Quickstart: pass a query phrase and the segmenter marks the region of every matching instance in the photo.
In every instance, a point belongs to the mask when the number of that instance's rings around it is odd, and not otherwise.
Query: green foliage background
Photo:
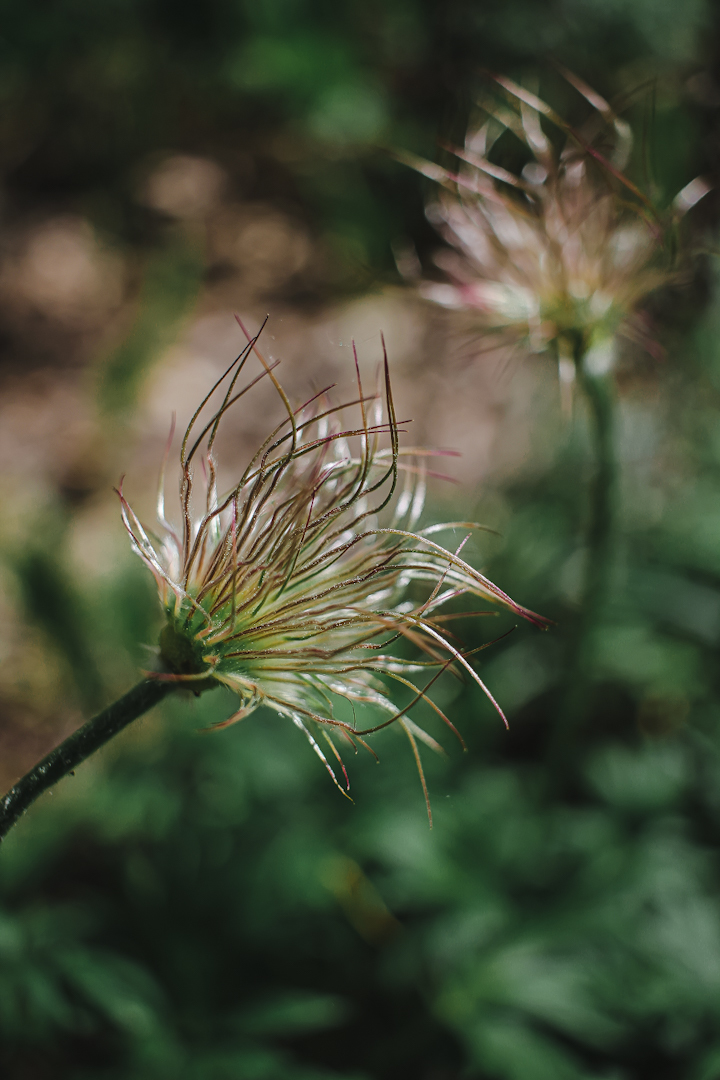
[[[498,731],[484,698],[462,684],[445,692],[471,751],[428,763],[436,827],[429,833],[411,760],[392,730],[379,743],[382,767],[354,763],[354,807],[339,798],[299,737],[269,712],[211,738],[196,731],[229,713],[221,690],[195,701],[172,700],[117,739],[94,768],[81,769],[23,819],[0,853],[0,1072],[14,1080],[322,1080],[447,1080],[468,1076],[491,1080],[714,1080],[720,1076],[720,415],[720,298],[711,263],[706,280],[665,314],[670,358],[652,372],[653,396],[631,385],[621,406],[622,526],[603,624],[596,628],[596,672],[587,718],[566,747],[553,738],[567,643],[573,634],[588,457],[584,424],[555,436],[549,466],[478,498],[477,520],[502,525],[505,541],[485,550],[491,575],[516,598],[559,622],[547,636],[520,630],[488,654],[482,673],[511,712],[511,734]],[[392,278],[391,240],[411,235],[421,252],[429,240],[420,182],[376,150],[379,142],[435,153],[436,136],[461,131],[479,68],[520,73],[553,53],[605,93],[619,70],[658,77],[658,109],[650,137],[660,199],[713,161],[713,114],[662,89],[712,65],[718,39],[712,8],[701,3],[657,3],[386,0],[385,4],[299,0],[92,3],[70,0],[29,9],[4,1],[0,47],[0,137],[10,206],[70,201],[117,241],[143,254],[146,269],[137,322],[105,366],[98,393],[109,413],[132,410],[137,382],[203,280],[194,252],[142,214],[130,196],[137,160],[165,148],[215,154],[229,164],[252,152],[258,189],[296,207],[340,252],[331,294]],[[67,506],[59,508],[51,545],[29,537],[25,556],[12,564],[29,621],[41,626],[86,711],[118,689],[158,629],[151,587],[129,558],[103,593],[90,595],[62,569]],[[551,440],[547,419],[538,414],[536,440]],[[277,166],[276,147],[291,147]]]

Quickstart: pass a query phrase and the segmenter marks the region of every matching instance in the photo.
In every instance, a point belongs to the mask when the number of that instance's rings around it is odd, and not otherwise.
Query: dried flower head
[[[300,727],[339,787],[334,761],[348,780],[336,742],[369,748],[365,737],[395,721],[407,734],[422,778],[416,739],[438,750],[438,743],[407,716],[412,705],[428,701],[449,727],[456,729],[427,695],[432,684],[448,668],[464,673],[478,684],[504,720],[503,713],[461,648],[451,641],[436,610],[452,598],[468,593],[506,608],[542,627],[547,621],[521,607],[460,557],[461,546],[449,552],[432,538],[442,529],[474,527],[460,521],[413,532],[423,505],[427,454],[401,447],[385,359],[384,397],[365,398],[356,361],[358,398],[339,406],[329,405],[325,391],[294,410],[253,337],[199,406],[185,431],[180,453],[180,522],[177,528],[165,519],[162,476],[158,503],[159,537],[144,528],[120,491],[123,518],[134,549],[153,573],[167,620],[159,641],[163,670],[155,675],[200,691],[220,682],[238,694],[241,707],[217,728],[237,722],[264,703]],[[219,492],[214,447],[219,426],[228,409],[264,377],[273,383],[286,413],[255,453],[237,482],[224,495]],[[353,718],[355,702],[371,703],[387,716],[367,730],[336,713],[341,701]],[[399,710],[388,695],[388,679],[411,689],[411,703]],[[401,638],[420,649],[420,659],[409,660],[393,653],[392,645]],[[253,354],[260,361],[260,373],[238,389],[240,375]],[[358,426],[343,430],[339,417],[351,407],[358,410]],[[421,602],[407,597],[408,587],[417,583],[425,593]]]
[[[632,146],[631,130],[602,97],[570,73],[564,74],[595,110],[587,126],[578,132],[536,95],[503,77],[495,78],[506,99],[483,102],[485,121],[468,131],[464,148],[449,148],[462,163],[457,174],[405,154],[402,158],[444,187],[439,201],[428,208],[428,215],[454,250],[443,250],[436,259],[450,282],[425,284],[421,289],[429,299],[469,314],[474,325],[511,336],[536,352],[552,347],[560,360],[561,376],[574,377],[573,361],[598,347],[597,363],[611,363],[608,344],[620,330],[652,347],[641,321],[631,319],[640,301],[670,278],[670,267],[663,223],[646,196],[623,174]],[[521,141],[527,160],[519,176],[488,160],[496,140],[508,130]],[[699,177],[675,198],[672,217],[674,221],[710,189]],[[541,118],[566,137],[563,148],[557,150],[541,125]]]

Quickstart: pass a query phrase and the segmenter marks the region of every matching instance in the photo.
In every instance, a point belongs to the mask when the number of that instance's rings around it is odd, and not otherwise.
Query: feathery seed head
[[[424,284],[423,295],[447,307],[464,311],[472,324],[523,342],[535,352],[550,348],[570,362],[622,331],[650,345],[646,332],[631,317],[642,299],[671,278],[663,223],[647,198],[623,173],[632,145],[631,129],[598,94],[569,72],[564,74],[595,110],[588,127],[577,132],[540,98],[502,76],[495,81],[507,96],[502,102],[483,102],[486,118],[479,128],[468,131],[464,147],[451,150],[462,163],[457,174],[405,154],[400,157],[444,188],[438,202],[429,207],[428,215],[454,250],[444,250],[436,260],[450,282]],[[529,159],[519,176],[491,162],[488,157],[497,138],[508,130],[520,140]],[[675,221],[710,189],[699,177],[678,194],[672,207]],[[565,147],[558,153],[541,126],[541,117],[566,136]]]
[[[300,727],[338,785],[335,761],[348,781],[336,741],[358,748],[372,732],[397,721],[409,739],[422,777],[416,739],[438,749],[438,744],[406,715],[413,704],[426,700],[452,729],[450,722],[428,696],[429,687],[450,667],[474,679],[503,718],[501,710],[460,647],[450,640],[436,611],[450,599],[469,593],[508,609],[542,627],[548,622],[523,608],[461,558],[462,543],[455,552],[442,548],[433,537],[443,528],[473,529],[472,523],[452,523],[413,532],[422,509],[428,454],[401,448],[385,358],[384,393],[368,399],[363,392],[356,360],[358,398],[341,406],[329,406],[324,392],[294,410],[253,336],[249,342],[196,410],[185,432],[180,453],[180,521],[177,527],[165,518],[162,477],[158,503],[159,537],[145,530],[120,491],[122,515],[133,546],[155,577],[167,622],[160,636],[161,677],[199,691],[221,683],[238,695],[240,708],[218,727],[235,723],[264,703]],[[264,377],[272,382],[285,408],[285,418],[271,431],[231,489],[220,494],[214,448],[219,425],[227,410]],[[371,703],[386,717],[368,730],[335,714],[342,702]],[[388,694],[388,681],[411,690],[411,704],[398,710]],[[412,661],[395,654],[391,646],[401,638],[416,646],[422,658]],[[260,373],[241,386],[240,377],[253,354],[260,363]],[[343,430],[340,417],[351,408],[357,409],[358,425]],[[415,582],[425,593],[421,602],[405,595]]]

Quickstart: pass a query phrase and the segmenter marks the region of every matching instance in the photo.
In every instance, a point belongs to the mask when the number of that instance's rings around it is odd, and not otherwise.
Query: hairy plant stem
[[[14,823],[42,793],[70,772],[119,732],[177,688],[176,683],[154,679],[145,679],[123,696],[86,723],[66,739],[20,779],[0,801],[0,842],[4,838]]]
[[[614,544],[617,467],[614,448],[614,383],[610,374],[596,374],[586,368],[586,351],[579,341],[573,351],[578,382],[589,407],[594,448],[595,467],[590,486],[589,518],[585,542],[585,567],[579,617],[569,647],[566,663],[566,690],[554,735],[551,757],[567,761],[587,712],[592,684],[593,638],[595,629],[600,621],[612,571]]]

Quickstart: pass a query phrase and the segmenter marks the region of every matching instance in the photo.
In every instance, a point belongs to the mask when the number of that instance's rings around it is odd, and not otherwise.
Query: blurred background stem
[[[128,725],[176,689],[176,684],[155,679],[144,679],[122,697],[105,709],[62,742],[23,777],[0,801],[0,842],[18,819],[41,794],[65,776]]]
[[[612,574],[616,502],[617,467],[614,444],[614,422],[615,400],[613,378],[610,372],[595,372],[589,368],[587,343],[580,337],[573,347],[573,356],[578,384],[582,390],[590,415],[594,463],[594,470],[590,483],[587,529],[585,540],[584,576],[577,624],[569,642],[566,670],[566,688],[552,742],[551,755],[553,759],[564,764],[572,752],[573,744],[587,714],[592,682],[593,652],[593,636],[600,621]]]

